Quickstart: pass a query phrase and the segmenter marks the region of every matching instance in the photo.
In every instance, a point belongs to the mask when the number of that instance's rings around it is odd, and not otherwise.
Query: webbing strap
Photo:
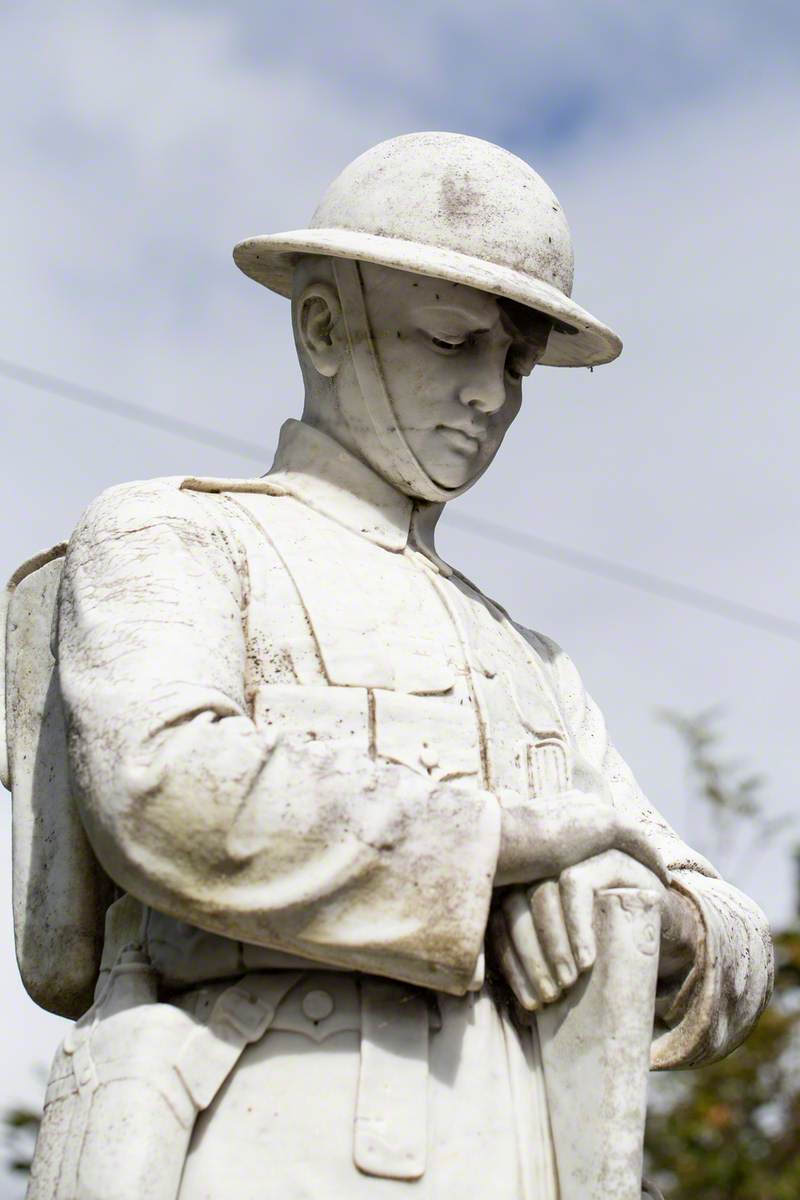
[[[354,1162],[360,1170],[370,1175],[401,1180],[413,1180],[423,1176],[426,1162],[428,1062],[430,1016],[426,999],[412,988],[386,980],[365,979],[362,983],[362,1015],[361,1058],[354,1135]]]
[[[273,1022],[278,1004],[300,977],[300,973],[282,972],[274,975],[249,975],[239,983],[224,990],[215,1002],[207,1023],[198,1025],[181,1047],[173,1064],[174,1069],[198,1110],[206,1108],[214,1098],[246,1046],[259,1040]]]

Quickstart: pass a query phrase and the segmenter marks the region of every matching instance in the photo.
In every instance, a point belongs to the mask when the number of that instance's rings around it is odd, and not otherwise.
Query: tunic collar
[[[365,463],[353,455],[328,435],[303,422],[290,419],[283,424],[273,465],[263,482],[277,487],[324,515],[390,551],[401,552],[408,545],[422,553],[441,573],[449,576],[453,571],[437,554],[434,541],[435,526],[444,505],[412,499],[399,491]]]
[[[291,495],[309,507],[388,550],[400,553],[407,547],[420,551],[441,574],[449,576],[453,571],[437,554],[434,542],[435,525],[445,505],[423,501],[416,501],[401,492],[326,434],[303,422],[291,419],[283,424],[273,465],[267,475],[256,479],[206,479],[193,477],[184,479],[181,486],[191,490],[215,492],[244,492]]]
[[[326,434],[300,421],[288,419],[282,427],[274,464],[264,479],[317,511],[389,550],[402,552],[408,541],[414,506],[412,501]]]

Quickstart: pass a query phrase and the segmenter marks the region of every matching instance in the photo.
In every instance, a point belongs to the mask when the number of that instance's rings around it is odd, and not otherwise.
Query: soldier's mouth
[[[460,428],[443,425],[438,425],[437,431],[451,447],[464,454],[474,456],[480,449],[482,437],[476,434],[469,434]]]

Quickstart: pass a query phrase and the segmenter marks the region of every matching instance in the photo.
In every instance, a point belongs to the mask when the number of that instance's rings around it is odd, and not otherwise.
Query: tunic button
[[[333,999],[327,991],[319,989],[309,991],[302,1000],[302,1008],[305,1015],[310,1021],[318,1022],[330,1016],[334,1009]]]
[[[422,764],[426,769],[431,769],[437,766],[439,761],[438,756],[433,748],[426,745],[421,750],[419,757]]]

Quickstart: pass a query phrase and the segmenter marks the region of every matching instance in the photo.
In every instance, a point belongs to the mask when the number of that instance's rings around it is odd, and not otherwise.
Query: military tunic
[[[417,1196],[490,1195],[496,1200],[557,1200],[557,1186],[536,1028],[515,1022],[484,980],[483,943],[499,846],[501,808],[576,789],[599,791],[639,820],[670,863],[675,885],[695,902],[704,932],[700,958],[687,977],[662,982],[652,1056],[656,1067],[687,1066],[724,1054],[744,1037],[769,995],[771,954],[763,914],[679,839],[643,797],[568,658],[550,640],[523,629],[436,555],[415,504],[321,433],[299,422],[287,422],[272,472],[262,480],[158,480],[112,489],[91,506],[69,545],[61,600],[59,662],[79,804],[94,850],[113,879],[144,906],[143,944],[169,1003],[197,1012],[230,980],[284,979],[267,1031],[244,1051],[197,1121],[181,1183],[180,1200]]]

